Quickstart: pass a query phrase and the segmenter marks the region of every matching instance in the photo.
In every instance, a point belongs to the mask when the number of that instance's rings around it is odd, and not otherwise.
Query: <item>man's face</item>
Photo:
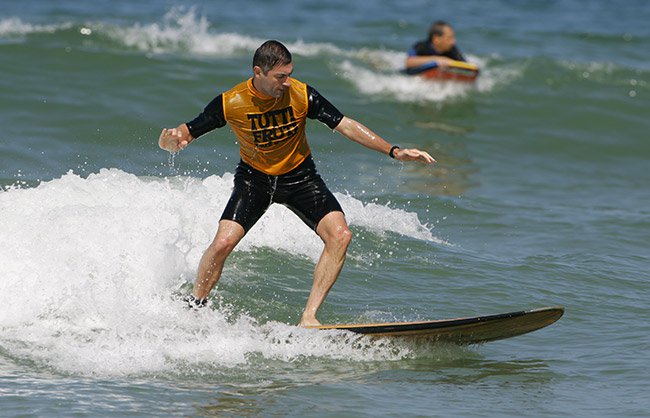
[[[433,44],[435,49],[439,52],[444,53],[448,51],[454,47],[456,42],[455,38],[455,34],[452,28],[448,26],[444,26],[442,36],[433,36]]]
[[[285,65],[281,64],[278,65],[264,74],[261,68],[257,66],[254,67],[254,85],[256,89],[269,96],[279,99],[290,86],[290,77],[293,71],[293,62]]]

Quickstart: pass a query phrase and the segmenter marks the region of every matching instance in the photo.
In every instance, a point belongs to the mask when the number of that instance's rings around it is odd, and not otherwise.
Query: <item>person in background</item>
[[[314,88],[292,77],[294,67],[291,55],[287,48],[279,42],[271,40],[264,43],[256,51],[253,58],[253,73],[251,77],[213,99],[196,118],[175,128],[163,129],[159,139],[159,147],[172,152],[178,152],[207,132],[229,125],[237,138],[241,157],[234,176],[234,189],[222,215],[215,238],[206,250],[200,261],[192,295],[187,298],[188,305],[199,308],[206,305],[208,295],[220,278],[225,260],[244,236],[261,217],[272,203],[281,203],[291,210],[323,240],[324,248],[314,272],[312,288],[300,322],[302,326],[318,325],[317,312],[340,273],[351,237],[342,208],[317,172],[306,137],[306,119],[316,119],[350,140],[377,152],[400,161],[418,161],[429,165],[435,161],[427,152],[393,145],[357,121],[345,116]]]
[[[440,20],[433,23],[429,31],[428,38],[417,42],[407,51],[406,66],[407,69],[419,67],[434,61],[441,67],[446,67],[450,60],[463,61],[467,61],[459,50],[456,45],[455,33],[452,27],[445,21]]]

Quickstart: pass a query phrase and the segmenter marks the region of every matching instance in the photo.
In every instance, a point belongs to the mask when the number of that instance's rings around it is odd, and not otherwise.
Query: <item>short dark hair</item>
[[[253,59],[253,67],[258,66],[261,68],[264,74],[278,65],[286,65],[292,62],[292,56],[288,49],[281,43],[275,40],[268,40],[261,45],[255,52]]]
[[[441,20],[438,20],[433,23],[429,30],[429,38],[430,42],[432,40],[434,36],[442,36],[444,32],[443,32],[445,27],[451,27],[451,25],[445,21]]]

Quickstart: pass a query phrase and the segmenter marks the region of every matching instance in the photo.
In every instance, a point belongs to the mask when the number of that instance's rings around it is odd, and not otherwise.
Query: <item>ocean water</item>
[[[341,417],[410,416],[537,417],[648,416],[650,383],[650,250],[650,59],[650,4],[646,1],[413,1],[408,4],[388,0],[267,2],[4,0],[0,12],[0,416],[290,416]],[[429,150],[438,162],[432,166],[400,163],[354,144],[315,121],[308,124],[308,136],[319,171],[342,204],[354,235],[344,270],[318,315],[324,323],[445,319],[562,304],[566,316],[548,328],[515,338],[471,347],[370,339],[345,333],[312,331],[296,327],[309,291],[313,268],[322,248],[321,241],[288,210],[274,205],[232,254],[207,311],[186,311],[178,298],[190,291],[200,256],[212,238],[231,189],[239,149],[228,128],[208,134],[175,156],[157,148],[159,130],[192,119],[213,97],[249,76],[253,51],[266,39],[281,39],[294,54],[295,77],[315,87],[345,114],[362,122],[393,143]],[[483,70],[475,85],[424,81],[400,75],[405,50],[439,17],[454,24],[460,49]]]

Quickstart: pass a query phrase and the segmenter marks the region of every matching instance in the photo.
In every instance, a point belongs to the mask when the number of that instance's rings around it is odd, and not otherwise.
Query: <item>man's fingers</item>
[[[424,162],[429,163],[433,163],[437,161],[427,152],[422,152],[422,154],[420,157]]]
[[[161,133],[161,137],[165,138],[174,137],[182,137],[182,133],[179,129],[173,128],[163,128],[162,132]]]
[[[188,141],[179,141],[182,137],[182,132],[175,128],[163,128],[159,140],[159,146],[164,149],[170,152],[176,152],[181,149],[186,147],[188,145]]]

